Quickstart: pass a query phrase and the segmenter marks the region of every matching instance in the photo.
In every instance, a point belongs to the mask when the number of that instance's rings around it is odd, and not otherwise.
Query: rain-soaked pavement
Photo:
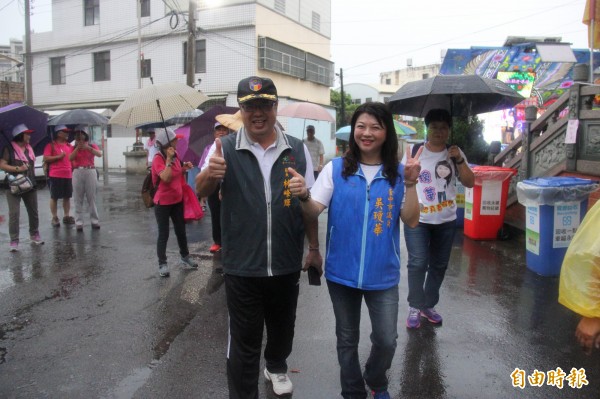
[[[40,247],[30,246],[27,237],[27,214],[22,207],[20,253],[8,253],[7,200],[0,198],[0,279],[0,398],[227,398],[225,367],[227,319],[222,276],[218,273],[220,260],[209,253],[210,218],[187,226],[190,248],[201,267],[196,271],[182,269],[173,263],[178,254],[174,236],[169,240],[168,255],[173,260],[170,279],[158,278],[155,251],[156,226],[152,211],[144,208],[138,195],[143,177],[110,172],[100,178],[98,204],[103,228],[93,231],[87,225],[82,234],[63,226],[56,230],[49,226],[48,189],[39,191],[41,233],[47,244]],[[557,303],[558,278],[539,277],[525,267],[524,235],[515,233],[509,241],[473,241],[458,233],[438,309],[445,317],[443,326],[435,328],[425,322],[418,331],[405,330],[406,303],[405,250],[403,256],[398,346],[390,374],[390,392],[393,398],[600,398],[600,353],[585,356],[572,337],[578,317]],[[333,317],[326,286],[314,287],[302,275],[294,350],[288,361],[297,399],[340,398]],[[364,308],[360,354],[363,362],[369,351],[368,316]],[[267,384],[260,379],[261,398],[276,398]],[[523,388],[513,386],[513,371],[527,379]],[[549,379],[561,368],[565,379]]]

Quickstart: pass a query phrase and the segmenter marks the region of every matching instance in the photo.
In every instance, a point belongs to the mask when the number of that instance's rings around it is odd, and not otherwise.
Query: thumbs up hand
[[[306,198],[308,194],[308,190],[305,183],[304,177],[300,174],[294,169],[290,167],[287,172],[292,176],[289,183],[289,188],[292,195],[302,199]]]
[[[226,167],[226,162],[223,156],[221,140],[218,137],[215,141],[215,150],[209,160],[208,168],[209,178],[215,180],[221,180],[225,177]]]

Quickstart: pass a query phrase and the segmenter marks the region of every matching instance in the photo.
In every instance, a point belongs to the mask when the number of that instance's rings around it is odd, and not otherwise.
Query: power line
[[[10,5],[15,1],[17,0],[10,0],[6,5],[1,8],[0,7],[0,11],[4,10],[6,8]]]
[[[517,21],[525,20],[535,16],[549,12],[569,5],[576,2],[570,2],[553,7],[548,9],[524,16],[502,23],[490,26],[476,31],[438,42],[429,44],[411,51],[406,51],[374,60],[364,63],[344,68],[345,71],[385,60],[393,58],[413,52],[423,50],[459,39],[461,38],[470,36],[496,28],[513,23]]]

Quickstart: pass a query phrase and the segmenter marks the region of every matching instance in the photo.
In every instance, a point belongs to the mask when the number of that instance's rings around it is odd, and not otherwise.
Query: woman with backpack
[[[152,162],[152,180],[155,187],[157,187],[154,197],[155,208],[155,214],[158,226],[157,252],[159,267],[159,276],[168,277],[170,273],[167,262],[166,249],[169,236],[169,219],[172,221],[178,244],[182,264],[195,269],[199,266],[190,258],[189,253],[184,216],[183,185],[186,184],[183,173],[194,166],[190,162],[182,163],[177,156],[176,150],[177,140],[182,137],[169,128],[159,129],[156,135],[156,145],[158,150]]]
[[[35,155],[33,150],[29,143],[33,130],[29,129],[23,124],[19,124],[13,128],[12,133],[13,138],[9,146],[5,147],[0,162],[0,168],[13,177],[20,175],[24,175],[29,178],[31,182],[35,181],[34,165]],[[18,193],[14,193],[8,189],[6,195],[9,211],[9,226],[10,244],[9,251],[14,252],[19,251],[19,234],[20,204],[22,199],[28,214],[30,239],[32,244],[39,245],[44,244],[40,237],[38,229],[39,225],[37,192],[34,186],[29,191]]]

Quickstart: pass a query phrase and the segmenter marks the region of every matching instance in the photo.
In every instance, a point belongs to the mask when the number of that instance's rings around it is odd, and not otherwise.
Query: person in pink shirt
[[[173,221],[173,226],[177,239],[182,264],[195,269],[199,266],[193,261],[189,254],[184,216],[183,199],[183,184],[186,184],[183,173],[193,167],[191,162],[182,163],[177,156],[176,149],[177,140],[183,136],[177,135],[169,128],[157,129],[156,141],[159,151],[154,157],[152,164],[152,180],[157,189],[154,199],[155,207],[155,215],[158,227],[157,252],[159,267],[159,275],[164,278],[170,275],[167,263],[166,249],[169,236],[169,220]]]
[[[75,220],[70,214],[70,200],[72,196],[72,169],[69,157],[74,148],[68,143],[68,132],[72,130],[63,125],[57,125],[54,130],[54,140],[45,147],[43,154],[43,159],[48,165],[48,183],[51,195],[50,204],[50,210],[52,215],[52,219],[51,223],[53,227],[59,227],[60,223],[57,212],[58,204],[58,200],[62,198],[63,212],[63,223],[66,225],[74,224]]]
[[[94,157],[101,157],[102,153],[96,144],[90,144],[88,126],[80,125],[74,129],[75,133],[75,145],[73,151],[69,156],[72,166],[73,171],[72,176],[72,183],[75,201],[75,223],[77,231],[83,231],[83,209],[84,197],[87,201],[88,207],[90,214],[90,220],[92,229],[100,229],[98,213],[96,203],[97,179],[97,173],[95,168]]]
[[[5,146],[0,159],[0,168],[8,174],[14,177],[18,175],[25,175],[35,182],[34,168],[35,156],[34,151],[30,144],[31,135],[34,131],[30,129],[24,124],[19,124],[12,129],[12,140],[8,146]],[[8,205],[9,217],[8,227],[10,239],[10,245],[9,250],[16,253],[19,249],[20,206],[22,200],[28,215],[30,239],[32,244],[39,245],[44,244],[44,241],[40,238],[39,229],[37,190],[35,189],[19,194],[13,194],[10,189],[6,191],[6,197]]]

